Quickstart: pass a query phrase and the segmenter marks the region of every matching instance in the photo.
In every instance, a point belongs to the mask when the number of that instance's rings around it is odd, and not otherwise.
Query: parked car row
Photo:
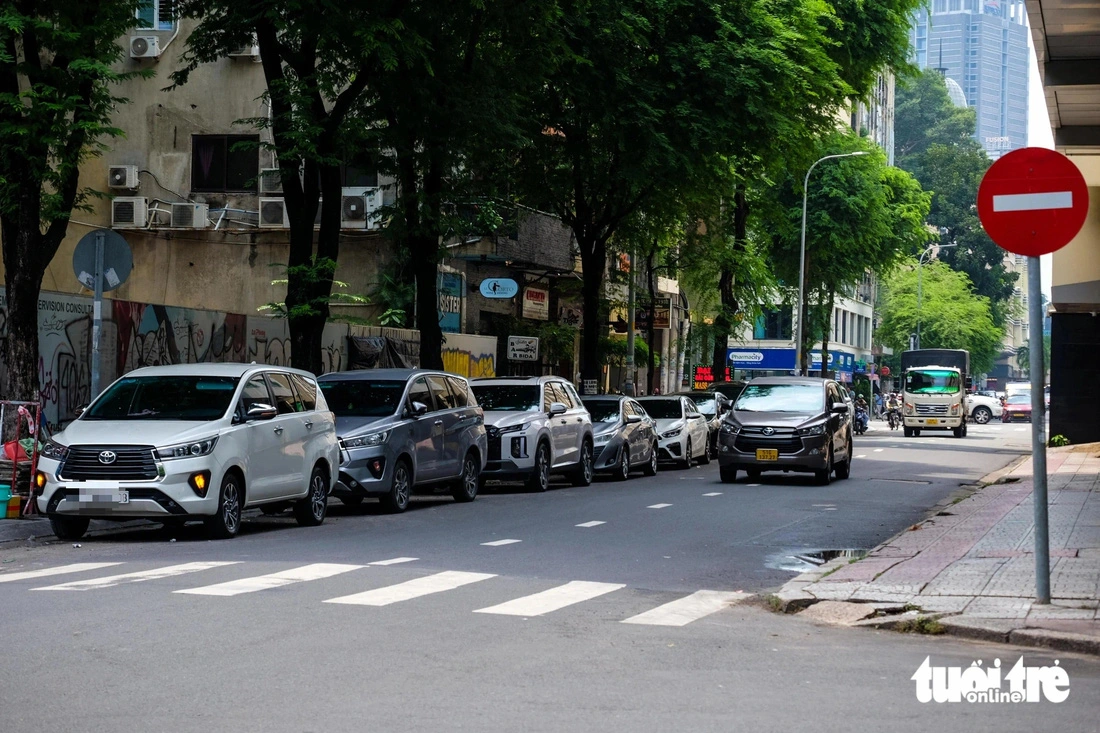
[[[331,373],[318,378],[302,370],[253,364],[203,364],[136,369],[111,384],[76,420],[46,443],[34,478],[38,509],[49,516],[56,536],[74,540],[84,536],[92,519],[151,519],[174,525],[201,519],[214,537],[229,538],[239,533],[242,511],[253,507],[272,514],[290,509],[301,525],[320,525],[325,519],[330,495],[351,506],[376,497],[388,511],[404,512],[414,492],[449,493],[457,502],[473,502],[486,480],[521,481],[534,491],[546,491],[552,474],[564,475],[576,486],[588,486],[598,471],[626,480],[635,469],[653,476],[660,460],[680,465],[709,462],[718,449],[719,422],[730,406],[727,397],[709,392],[639,398],[610,396],[581,399],[571,383],[558,377],[468,379],[436,370],[384,369]]]

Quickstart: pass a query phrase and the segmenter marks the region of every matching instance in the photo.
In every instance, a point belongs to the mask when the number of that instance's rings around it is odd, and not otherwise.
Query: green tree
[[[103,151],[106,139],[122,136],[122,131],[111,125],[112,114],[125,100],[111,93],[112,85],[139,74],[119,72],[112,66],[123,54],[117,39],[135,25],[139,0],[10,0],[0,10],[0,221],[8,316],[2,357],[8,368],[7,398],[33,400],[38,398],[38,301],[43,277],[67,232],[72,210],[88,208],[87,201],[97,193],[79,183],[80,164]]]
[[[967,276],[938,261],[923,264],[921,276],[921,306],[920,310],[921,344],[924,348],[964,349],[970,352],[972,372],[977,374],[989,372],[1001,349],[1003,331],[995,325],[989,298],[976,294]],[[918,315],[917,304],[918,273],[915,263],[899,268],[884,282],[883,319],[877,331],[878,336],[884,344],[899,352],[908,348],[910,334],[916,332]]]
[[[1015,359],[1017,367],[1024,372],[1025,376],[1030,374],[1030,348],[1025,345],[1017,348]]]
[[[927,220],[939,233],[939,243],[958,245],[941,251],[940,258],[955,269],[967,274],[978,293],[991,299],[996,324],[1003,325],[1008,314],[1005,304],[1012,295],[1018,274],[1006,271],[1003,251],[988,237],[981,225],[976,210],[977,189],[985,172],[991,164],[984,150],[973,136],[976,128],[976,113],[972,108],[956,107],[950,100],[943,77],[935,70],[928,70],[898,88],[895,121],[896,164],[917,178],[925,190],[932,192],[932,203]]]

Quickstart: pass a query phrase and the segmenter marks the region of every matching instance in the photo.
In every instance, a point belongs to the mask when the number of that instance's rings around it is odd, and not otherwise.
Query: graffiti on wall
[[[113,310],[117,334],[117,373],[122,374],[138,367],[174,364],[244,361],[246,320],[243,315],[122,301],[115,301]]]
[[[488,337],[464,334],[445,334],[442,352],[443,364],[446,371],[472,378],[496,376],[497,341],[496,337]]]
[[[247,341],[248,361],[273,365],[290,365],[291,351],[291,343],[288,323],[284,320],[256,317],[247,319]],[[322,337],[322,373],[344,370],[346,362],[347,325],[326,324]]]

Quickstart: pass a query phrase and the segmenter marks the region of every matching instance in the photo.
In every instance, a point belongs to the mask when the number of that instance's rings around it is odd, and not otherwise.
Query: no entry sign
[[[994,242],[1004,249],[1019,255],[1038,256],[1053,252],[1068,244],[1083,226],[1088,210],[1088,189],[1082,174],[1068,158],[1053,150],[1029,147],[1013,151],[998,159],[986,172],[979,187],[977,201],[979,217],[986,231]]]

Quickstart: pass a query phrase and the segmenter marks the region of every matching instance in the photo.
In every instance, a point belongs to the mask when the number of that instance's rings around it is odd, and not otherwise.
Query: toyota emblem
[[[771,427],[765,427],[761,431],[764,436],[770,436],[774,434],[775,430]],[[102,461],[102,454],[101,459]]]
[[[113,451],[107,450],[99,452],[98,459],[101,464],[108,465],[113,464],[117,459],[117,454]]]

